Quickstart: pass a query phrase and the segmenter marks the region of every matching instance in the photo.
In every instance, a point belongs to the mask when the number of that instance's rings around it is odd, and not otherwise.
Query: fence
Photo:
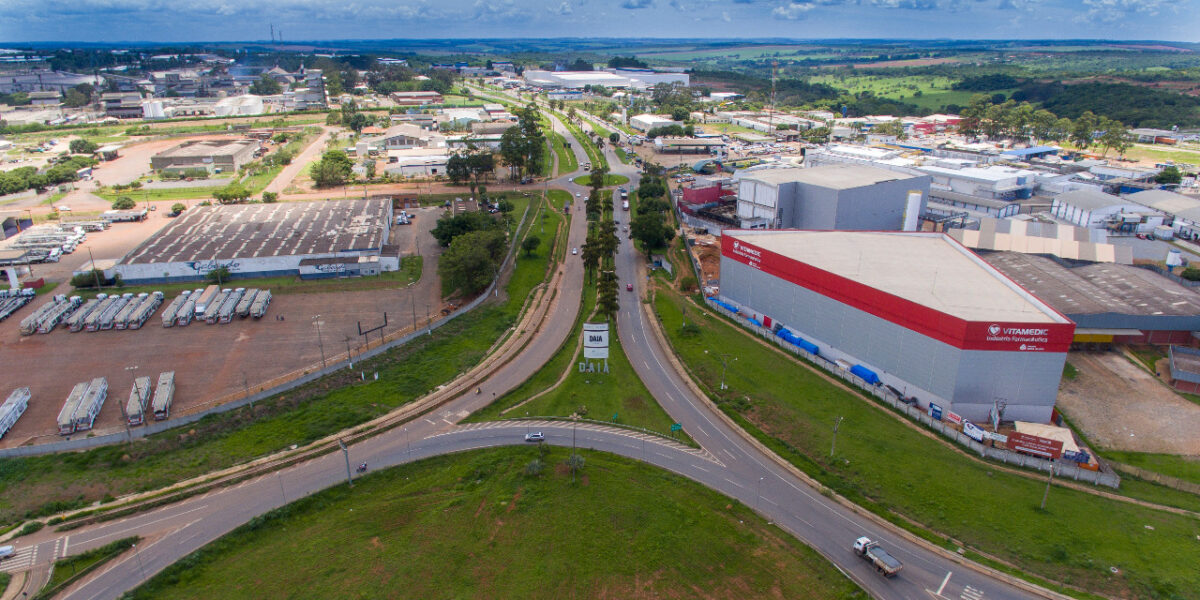
[[[1113,468],[1135,477],[1161,485],[1182,491],[1200,495],[1200,484],[1199,484],[1154,472],[1145,470],[1137,467],[1120,463],[1112,463]]]
[[[140,427],[114,433],[28,446],[0,449],[0,458],[26,457],[71,451],[79,451],[109,445],[122,443],[131,438],[141,438],[193,423],[211,415],[224,413],[296,388],[348,367],[352,359],[348,356],[345,360],[305,374],[265,390],[198,412],[163,421],[153,422]],[[368,359],[405,344],[422,335],[431,335],[433,331],[445,325],[457,317],[477,307],[487,300],[500,281],[497,276],[483,293],[445,318],[430,323],[424,328],[416,328],[408,334],[354,356],[354,360]],[[516,245],[515,241],[497,272],[502,274],[514,260]],[[529,212],[528,206],[516,231],[519,233]]]
[[[985,458],[1022,467],[1043,471],[1053,470],[1054,476],[1063,477],[1118,489],[1121,479],[1116,473],[1093,471],[1069,464],[1042,459],[1004,449],[987,446],[969,437],[955,428],[933,418],[920,408],[903,402],[887,388],[871,384],[826,358],[785,342],[770,329],[753,325],[745,317],[716,304],[713,298],[706,298],[709,308],[731,318],[744,327],[784,349],[807,360],[852,385],[866,392],[882,402]]]

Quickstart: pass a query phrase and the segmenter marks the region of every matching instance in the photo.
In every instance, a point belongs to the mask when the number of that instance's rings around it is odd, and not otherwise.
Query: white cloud
[[[633,10],[649,8],[653,6],[653,0],[625,0],[620,4],[621,8]]]
[[[1088,9],[1079,16],[1077,20],[1087,22],[1111,24],[1120,22],[1132,15],[1137,14],[1154,17],[1158,15],[1161,7],[1168,4],[1163,0],[1082,0],[1082,5]]]
[[[790,2],[777,7],[770,13],[775,17],[787,20],[800,20],[805,18],[808,12],[814,8],[815,4],[807,3]]]
[[[574,12],[572,7],[569,3],[564,1],[556,8],[552,8],[550,11],[560,15],[570,15]]]

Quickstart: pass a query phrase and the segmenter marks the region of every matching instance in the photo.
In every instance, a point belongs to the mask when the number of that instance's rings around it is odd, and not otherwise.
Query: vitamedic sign
[[[1032,352],[1067,352],[1073,339],[1075,326],[1071,323],[1038,323],[969,321],[903,298],[800,261],[783,256],[727,234],[722,236],[721,255],[880,318],[961,349],[972,350]]]

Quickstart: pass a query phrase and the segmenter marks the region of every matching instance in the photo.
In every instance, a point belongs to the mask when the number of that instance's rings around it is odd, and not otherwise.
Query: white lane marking
[[[727,482],[740,488],[745,489],[742,485],[728,478],[724,478]]]
[[[967,585],[960,596],[964,600],[981,600],[984,596],[984,592],[980,590]]]
[[[205,509],[209,506],[207,504],[185,511],[150,521],[136,524],[120,530],[102,535],[98,537],[87,540],[83,543],[93,542],[110,537],[138,529],[141,529],[150,525],[179,517],[183,515]]]
[[[946,586],[953,573],[948,571],[944,579],[938,589],[935,595],[941,596]]]

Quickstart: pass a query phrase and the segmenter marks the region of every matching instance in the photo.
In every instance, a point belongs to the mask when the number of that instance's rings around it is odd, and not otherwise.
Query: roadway
[[[823,554],[876,598],[909,600],[937,598],[968,600],[1033,598],[1038,596],[962,565],[821,494],[789,468],[777,462],[739,432],[685,380],[655,332],[637,298],[644,293],[641,267],[630,241],[622,237],[616,267],[619,278],[636,286],[633,293],[623,291],[617,326],[622,345],[636,371],[665,410],[701,445],[698,451],[658,437],[597,425],[578,425],[573,433],[578,446],[638,459],[689,478],[739,500]],[[18,557],[0,567],[10,571],[31,569],[38,574],[57,557],[75,554],[133,534],[143,536],[143,543],[69,591],[65,598],[88,600],[115,598],[184,556],[258,515],[346,480],[346,469],[341,453],[333,453],[145,513],[68,532],[42,532],[25,539]],[[351,463],[367,462],[374,468],[387,467],[447,453],[522,443],[524,433],[536,429],[546,434],[548,444],[567,446],[573,441],[572,425],[560,422],[503,422],[457,425],[470,413],[517,386],[544,364],[570,334],[578,311],[583,272],[581,262],[568,254],[555,300],[533,339],[520,354],[484,380],[469,384],[481,393],[461,395],[426,415],[349,447]],[[879,541],[906,565],[899,577],[885,580],[851,551],[852,541],[863,534]],[[574,204],[568,247],[579,247],[587,233],[580,202]],[[611,172],[631,176],[631,188],[637,185],[637,172],[610,156]],[[585,191],[563,177],[553,182],[575,194]],[[582,156],[578,141],[571,147]]]

